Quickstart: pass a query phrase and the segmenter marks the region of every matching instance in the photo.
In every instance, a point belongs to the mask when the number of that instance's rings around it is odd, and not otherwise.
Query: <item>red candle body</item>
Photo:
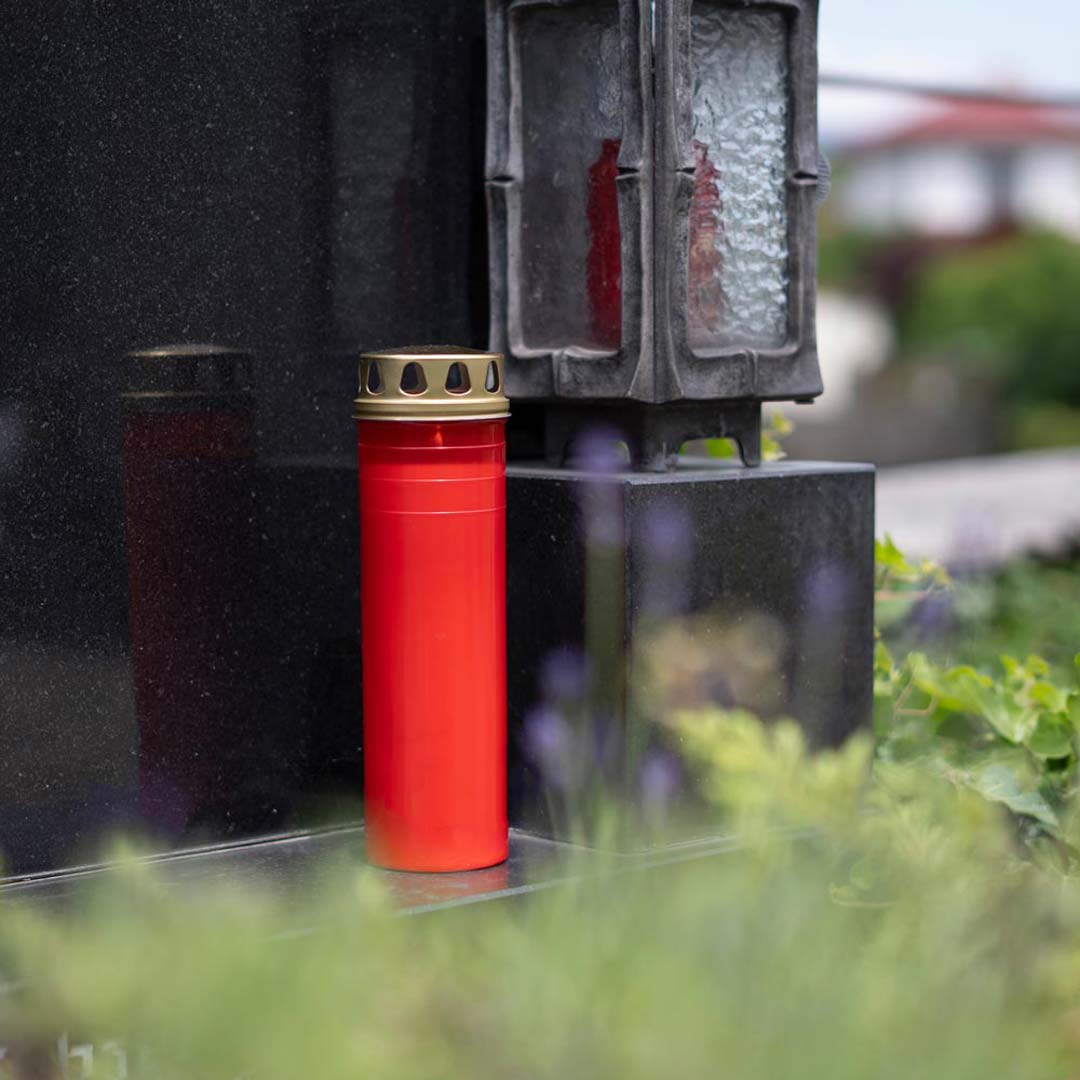
[[[369,861],[388,868],[419,871],[469,870],[496,864],[507,857],[506,760],[505,440],[503,419],[409,421],[358,419],[366,842]]]

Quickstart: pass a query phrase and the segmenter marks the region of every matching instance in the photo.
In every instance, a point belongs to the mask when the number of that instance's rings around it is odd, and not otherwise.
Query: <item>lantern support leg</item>
[[[757,467],[761,462],[761,404],[756,401],[731,403],[681,402],[658,406],[620,402],[575,406],[562,404],[549,406],[545,420],[544,443],[546,461],[553,466],[565,465],[582,456],[583,441],[605,439],[626,444],[631,467],[651,472],[666,472],[676,467],[680,448],[686,441],[705,438],[728,438],[735,442],[744,465]]]

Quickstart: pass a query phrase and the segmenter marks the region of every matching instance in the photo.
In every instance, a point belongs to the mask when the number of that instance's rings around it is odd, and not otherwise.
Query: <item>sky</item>
[[[819,37],[820,73],[871,75],[908,81],[1017,90],[1032,93],[1080,95],[1080,0],[820,0]],[[823,144],[836,144],[895,125],[926,106],[908,97],[822,87],[819,100],[819,121]]]

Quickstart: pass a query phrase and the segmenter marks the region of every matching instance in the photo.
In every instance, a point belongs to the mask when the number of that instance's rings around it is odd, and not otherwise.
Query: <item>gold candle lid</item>
[[[443,345],[424,345],[382,350],[362,354],[360,359],[359,393],[353,406],[356,418],[404,421],[490,419],[506,418],[509,414],[509,403],[504,392],[503,357],[500,353]]]

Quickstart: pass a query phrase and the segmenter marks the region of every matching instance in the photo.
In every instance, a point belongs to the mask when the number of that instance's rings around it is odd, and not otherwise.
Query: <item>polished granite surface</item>
[[[484,4],[476,0],[389,4],[381,0],[290,0],[264,5],[209,0],[195,5],[129,0],[123,4],[6,3],[0,15],[0,63],[7,95],[0,113],[4,198],[0,200],[0,723],[0,877],[77,867],[111,835],[136,833],[160,853],[358,821],[361,794],[355,397],[359,351],[418,340],[485,346],[488,326],[483,177]],[[242,353],[250,356],[250,379],[222,378],[245,394],[202,393],[209,384],[174,359],[203,343]],[[124,356],[133,349],[148,359],[137,378]]]
[[[701,834],[711,821],[695,783],[695,771],[666,718],[684,704],[743,708],[760,717],[791,716],[817,745],[838,743],[871,718],[873,691],[874,470],[866,464],[773,461],[751,470],[732,462],[686,459],[673,472],[629,472],[595,450],[570,469],[515,461],[507,469],[510,821],[522,830],[563,840],[580,835],[580,787],[602,779],[616,796],[623,827],[615,842],[635,845],[657,807],[667,823],[655,843]]]
[[[732,851],[738,844],[730,837],[665,847],[638,854],[620,855],[592,850],[511,830],[509,859],[499,866],[461,873],[414,873],[379,871],[403,912],[416,913],[523,895],[597,874],[669,865]],[[343,862],[363,866],[363,827],[346,827],[283,836],[256,842],[219,846],[148,858],[169,886],[179,888],[214,883],[261,885],[298,895],[315,886]],[[77,899],[82,889],[116,871],[104,863],[66,872],[26,876],[0,885],[0,911],[6,903],[30,903],[39,909],[60,908]]]

